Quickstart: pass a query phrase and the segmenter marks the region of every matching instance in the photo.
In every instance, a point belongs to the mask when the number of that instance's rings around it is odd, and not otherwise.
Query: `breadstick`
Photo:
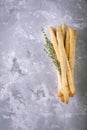
[[[68,29],[66,33],[65,48],[66,54],[69,61],[70,48],[70,30]],[[67,77],[69,91],[69,96],[72,97],[73,96],[70,89],[68,78]]]
[[[69,49],[70,47],[69,52],[69,62],[71,70],[72,75],[73,85],[74,83],[74,63],[75,53],[76,39],[76,30],[74,30],[74,29],[70,27],[69,29],[70,35],[70,42],[69,47],[70,45]],[[76,90],[74,90],[71,96],[73,96],[76,92]],[[71,74],[68,74],[68,79],[68,81],[70,77],[69,77]]]
[[[53,27],[50,27],[49,30],[51,38],[51,40],[53,44],[55,52],[56,52],[57,58],[59,61],[59,53],[57,40],[55,34]],[[57,73],[59,81],[58,92],[58,96],[59,96],[63,95],[61,93],[62,88],[61,81],[61,77],[58,71],[57,72]]]
[[[69,61],[72,73],[72,74],[74,78],[74,63],[75,55],[76,41],[76,30],[74,30],[71,26],[70,28],[70,48]]]
[[[65,46],[66,52],[69,62],[72,74],[73,82],[74,84],[74,63],[75,53],[76,39],[76,32],[73,28],[69,28],[67,32],[66,41]],[[71,92],[70,94],[71,98],[73,95]]]
[[[57,27],[57,39],[59,47],[60,63],[61,68],[62,82],[63,89],[64,99],[65,103],[68,103],[69,99],[69,95],[68,86],[66,74],[67,68],[66,64],[67,66],[66,61],[65,52],[63,39],[62,32],[60,27]]]

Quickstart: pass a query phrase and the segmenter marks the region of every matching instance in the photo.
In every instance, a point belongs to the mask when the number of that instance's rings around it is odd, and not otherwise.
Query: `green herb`
[[[44,31],[44,29],[42,29],[43,35],[44,33],[45,41],[44,50],[52,60],[58,71],[61,72],[60,65],[60,63],[57,59],[57,58],[53,45],[49,39]]]

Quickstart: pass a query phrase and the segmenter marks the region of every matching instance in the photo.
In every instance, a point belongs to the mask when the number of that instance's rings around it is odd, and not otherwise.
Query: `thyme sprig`
[[[49,39],[44,31],[44,29],[42,29],[42,31],[44,35],[45,39],[44,50],[52,60],[54,64],[55,65],[57,70],[60,72],[61,72],[60,65],[60,63],[57,59],[57,58],[53,45]]]

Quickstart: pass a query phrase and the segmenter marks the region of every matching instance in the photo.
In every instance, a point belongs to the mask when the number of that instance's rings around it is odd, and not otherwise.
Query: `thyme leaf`
[[[54,49],[53,45],[47,36],[47,34],[45,33],[43,28],[42,27],[42,31],[45,39],[44,50],[52,60],[54,64],[55,65],[57,70],[58,70],[61,74],[60,63],[57,59],[56,53]]]

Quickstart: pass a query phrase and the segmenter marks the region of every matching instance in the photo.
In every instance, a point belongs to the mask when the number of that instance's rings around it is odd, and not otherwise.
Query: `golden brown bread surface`
[[[74,62],[75,56],[76,40],[76,30],[71,27],[69,27],[68,31],[67,28],[65,24],[63,24],[62,27],[57,27],[56,30],[56,34],[54,28],[52,27],[49,28],[50,35],[51,37],[51,41],[53,44],[54,49],[57,56],[57,58],[60,63],[61,73],[58,72],[58,70],[57,70],[58,82],[59,80],[58,85],[58,96],[59,96],[61,101],[65,103],[68,103],[69,101],[69,97],[72,97],[76,92],[76,90],[74,84]]]

